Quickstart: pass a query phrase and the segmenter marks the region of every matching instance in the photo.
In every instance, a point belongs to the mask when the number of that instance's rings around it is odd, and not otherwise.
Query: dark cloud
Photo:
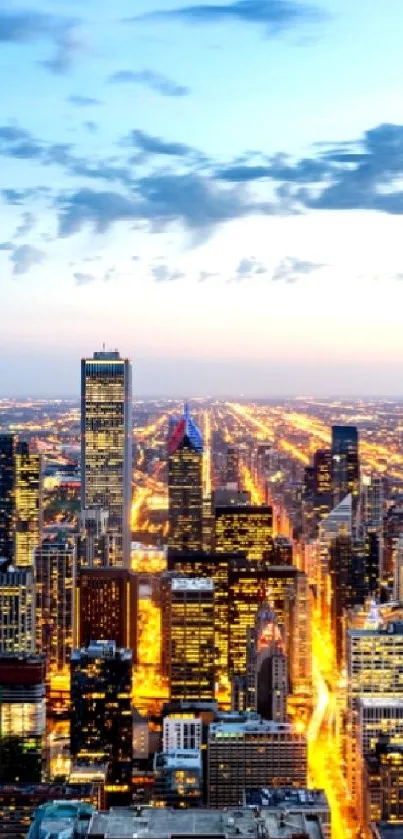
[[[46,68],[56,73],[64,73],[70,68],[74,54],[79,47],[75,31],[77,21],[70,19],[65,19],[54,15],[32,10],[0,10],[0,43],[21,43],[50,42],[54,48],[54,53],[52,57],[41,62]]]
[[[86,285],[95,281],[97,279],[94,275],[87,273],[75,272],[73,275],[75,281],[77,285],[82,286],[82,285]]]
[[[146,19],[177,20],[192,24],[209,24],[234,22],[242,24],[256,25],[263,27],[266,33],[274,36],[282,33],[283,31],[299,25],[305,22],[319,19],[322,15],[312,7],[293,0],[237,0],[231,3],[200,4],[189,6],[183,6],[165,10],[158,10],[128,19],[132,22]]]
[[[325,266],[321,264],[303,260],[293,257],[287,256],[277,266],[274,271],[272,277],[272,281],[276,282],[279,281],[290,283],[295,282],[303,276],[307,276]]]
[[[87,96],[77,95],[70,95],[67,101],[72,104],[78,107],[83,108],[101,105],[103,103],[99,99]]]
[[[13,265],[13,275],[16,276],[26,274],[33,267],[43,262],[47,255],[41,250],[31,245],[26,244],[22,244],[17,246],[13,246],[12,253],[10,260]]]
[[[169,97],[182,97],[187,95],[191,92],[188,88],[175,82],[161,74],[148,69],[139,71],[122,70],[114,73],[109,77],[108,81],[114,83],[125,84],[139,84],[145,86],[154,91],[162,95]]]
[[[156,282],[170,282],[175,281],[181,279],[185,276],[183,272],[177,271],[170,269],[168,265],[163,264],[159,265],[152,266],[151,271],[153,277]]]
[[[1,190],[1,196],[6,203],[12,205],[22,205],[28,202],[32,202],[36,200],[40,200],[46,197],[50,194],[50,189],[44,186],[35,187],[22,189],[6,188]]]
[[[150,155],[162,155],[176,157],[186,157],[193,153],[193,149],[189,146],[183,143],[167,141],[140,130],[133,130],[127,139],[130,144],[137,149]]]

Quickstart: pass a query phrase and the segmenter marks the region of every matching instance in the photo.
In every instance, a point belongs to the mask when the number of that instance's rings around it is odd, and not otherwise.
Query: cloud
[[[24,236],[31,232],[36,222],[35,216],[29,212],[25,212],[22,216],[21,221],[15,232],[15,237]]]
[[[162,95],[169,97],[183,97],[189,94],[190,90],[186,87],[175,82],[161,74],[148,69],[140,71],[121,70],[114,73],[109,77],[108,81],[112,83],[127,84],[132,83],[142,85]]]
[[[295,282],[303,276],[307,276],[325,266],[322,264],[306,261],[293,257],[287,256],[278,264],[273,273],[272,277],[272,281],[276,282],[281,281],[288,283],[292,283]]]
[[[202,283],[214,277],[218,276],[215,272],[211,272],[203,270],[199,274],[198,278],[198,282]]]
[[[147,154],[154,155],[162,155],[176,157],[186,157],[194,151],[191,147],[183,143],[167,141],[140,130],[133,130],[128,137],[128,142],[134,147]]]
[[[247,258],[245,257],[241,259],[236,269],[234,279],[237,280],[249,279],[254,276],[268,272],[263,264],[259,262],[254,256]]]
[[[41,250],[31,245],[25,244],[13,246],[12,253],[10,260],[13,264],[13,275],[16,276],[22,275],[26,273],[33,267],[43,262],[47,255]]]
[[[165,263],[160,265],[156,265],[151,268],[151,273],[153,277],[156,282],[170,282],[178,280],[184,278],[185,274],[183,272],[177,271],[170,269]]]
[[[42,42],[50,42],[55,49],[53,57],[40,62],[52,72],[59,73],[65,72],[70,68],[74,53],[79,47],[75,32],[77,21],[60,17],[42,12],[23,10],[14,11],[0,10],[0,42],[20,44]]]
[[[70,95],[67,100],[69,103],[81,108],[83,108],[101,105],[102,104],[101,100],[93,97],[78,95]]]
[[[86,285],[95,281],[96,279],[97,278],[93,275],[88,273],[74,272],[73,276],[77,285],[79,286]]]
[[[320,13],[312,7],[292,0],[235,0],[235,2],[228,3],[200,4],[189,6],[184,6],[166,10],[157,10],[140,16],[129,18],[130,22],[149,19],[176,20],[191,24],[239,23],[243,25],[248,24],[264,27],[265,33],[273,36],[281,34],[285,30],[299,25],[307,21],[317,20],[321,17]]]

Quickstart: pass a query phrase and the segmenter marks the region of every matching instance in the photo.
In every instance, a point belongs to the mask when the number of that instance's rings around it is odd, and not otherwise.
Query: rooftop
[[[52,839],[73,839],[73,837],[86,836],[89,822],[94,809],[91,805],[78,801],[52,801],[41,806],[36,810],[34,820],[28,832],[27,839],[47,839],[47,837],[52,837]]]
[[[381,697],[362,697],[359,701],[360,706],[364,709],[371,709],[384,708],[393,709],[391,708],[403,709],[403,698],[397,696],[392,698],[388,697],[383,698]]]
[[[180,810],[140,807],[131,809],[119,808],[113,809],[106,813],[97,813],[93,815],[88,836],[100,839],[141,839],[142,837],[164,839],[183,836],[208,837],[219,839],[226,837],[233,837],[249,839],[291,839],[297,835],[301,839],[324,839],[320,819],[314,814],[288,814],[269,811],[258,814],[251,808],[235,808],[224,811],[204,809],[194,809]]]
[[[244,793],[244,800],[245,806],[280,808],[315,809],[322,808],[329,809],[328,801],[324,790],[318,789],[313,789],[280,787],[278,788],[271,787],[267,788],[260,788],[246,789]]]
[[[118,648],[115,641],[97,640],[92,640],[88,647],[72,650],[71,661],[78,661],[83,657],[98,659],[116,658],[117,656],[125,660],[132,660],[132,652],[130,649]]]
[[[211,723],[209,727],[209,737],[222,738],[250,733],[287,734],[291,734],[295,733],[292,723],[279,722],[263,719],[256,714],[248,715],[247,720],[225,722],[222,721]]]
[[[192,578],[172,578],[171,585],[172,591],[214,591],[214,583],[212,579],[208,578]]]

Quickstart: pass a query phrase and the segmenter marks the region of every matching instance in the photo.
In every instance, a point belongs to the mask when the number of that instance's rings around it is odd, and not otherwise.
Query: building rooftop
[[[78,801],[52,801],[41,806],[36,810],[34,820],[27,835],[27,839],[74,839],[86,836],[90,819],[94,809],[91,805]]]
[[[214,591],[214,583],[212,579],[208,578],[195,578],[177,577],[172,579],[171,584],[172,591]]]
[[[118,648],[115,641],[97,640],[95,641],[91,641],[88,647],[72,650],[71,661],[79,661],[83,657],[98,659],[102,658],[106,659],[119,657],[124,660],[132,660],[132,652],[130,649]]]
[[[179,768],[196,769],[201,769],[201,753],[199,749],[177,749],[172,751],[156,753],[155,758],[155,768],[175,769]]]
[[[270,787],[268,788],[260,788],[246,789],[244,793],[244,802],[245,806],[277,808],[290,809],[288,808],[307,809],[330,808],[324,790],[318,789],[280,787],[278,788]]]
[[[364,697],[360,698],[359,703],[361,707],[365,709],[378,708],[389,708],[387,709],[396,708],[403,709],[403,698],[397,696],[392,698],[388,697],[383,698],[381,697]]]
[[[263,719],[256,714],[248,715],[246,720],[224,722],[226,721],[222,721],[211,723],[209,727],[209,733],[210,737],[219,738],[241,735],[248,733],[289,734],[295,733],[292,723],[278,722]]]
[[[373,833],[374,839],[402,839],[403,835],[403,826],[400,824],[379,823],[375,825],[370,825]]]
[[[386,636],[403,635],[403,620],[390,620],[384,625],[358,629],[350,628],[347,634],[351,637],[382,636]]]
[[[258,814],[251,808],[230,808],[225,811],[204,809],[194,809],[180,810],[139,807],[130,809],[119,808],[113,809],[106,813],[96,813],[92,816],[88,835],[94,839],[154,839],[169,839],[182,836],[209,837],[216,839],[236,837],[240,839],[292,839],[297,836],[301,839],[324,839],[320,819],[314,814],[288,814],[269,811]]]

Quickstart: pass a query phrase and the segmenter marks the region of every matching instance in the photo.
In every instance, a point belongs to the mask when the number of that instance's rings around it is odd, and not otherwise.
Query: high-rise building
[[[403,740],[398,741],[382,736],[376,746],[375,751],[366,757],[364,772],[364,803],[362,816],[364,828],[372,823],[381,822],[393,825],[399,824],[402,831],[403,814]]]
[[[41,457],[38,453],[31,451],[27,442],[17,442],[15,456],[14,479],[15,529],[14,561],[17,566],[29,566],[33,564],[34,549],[40,544],[42,527],[41,480]]]
[[[169,528],[168,543],[170,548],[185,551],[201,551],[203,547],[203,440],[202,435],[190,416],[187,404],[183,416],[174,426],[168,441],[168,486],[169,508]]]
[[[287,720],[288,667],[284,641],[275,614],[267,605],[263,605],[258,611],[254,627],[248,630],[247,643],[247,658],[248,708],[258,713],[262,718],[279,722],[283,722]]]
[[[45,680],[46,670],[44,657],[21,654],[0,655],[0,783],[27,782],[40,782],[42,773],[42,763],[44,755],[46,722],[46,687]]]
[[[352,494],[353,502],[358,500],[360,481],[359,450],[358,445],[358,429],[354,426],[344,426],[334,425],[332,429],[332,476],[333,498],[333,507],[339,504],[347,494]]]
[[[132,650],[134,661],[136,656],[137,608],[137,578],[132,572],[125,568],[91,567],[82,567],[77,574],[76,607],[77,634],[76,639],[79,647],[84,647],[89,645],[92,639],[115,642],[118,648],[127,648]]]
[[[11,434],[0,434],[0,557],[4,557],[8,559],[12,559],[14,555],[14,470],[15,448],[15,437]]]
[[[58,540],[46,539],[35,551],[36,597],[36,625],[37,647],[47,658],[48,673],[52,675],[67,669],[73,648],[74,608],[74,597],[76,566],[76,553],[74,543],[70,540]]]
[[[372,474],[363,476],[360,489],[360,518],[367,528],[379,531],[383,524],[384,490],[382,477]]]
[[[232,553],[236,552],[245,553],[247,560],[260,560],[269,558],[273,549],[272,537],[273,533],[273,521],[272,508],[268,506],[233,506],[217,507],[215,511],[215,548],[216,552]]]
[[[130,650],[118,649],[113,642],[95,641],[86,648],[74,650],[71,659],[71,695],[72,705],[71,728],[71,753],[78,762],[87,763],[108,763],[107,783],[105,789],[108,805],[131,803],[131,785],[133,722],[131,703],[132,673],[132,654]]]
[[[163,752],[168,752],[179,749],[201,749],[203,740],[203,723],[202,719],[194,717],[189,713],[187,714],[178,712],[176,716],[174,712],[163,719]]]
[[[92,359],[83,359],[81,363],[81,510],[106,510],[108,514],[109,553],[108,565],[130,567],[130,523],[132,488],[132,398],[131,365],[128,359],[122,359],[118,351],[110,352],[95,352]]]
[[[106,510],[96,508],[81,511],[81,525],[77,543],[77,568],[92,566],[99,567],[108,567],[109,548],[108,525],[108,511]],[[114,540],[111,538],[112,549]]]
[[[315,514],[319,520],[327,516],[330,512],[333,506],[332,487],[332,450],[320,449],[315,452],[313,461],[314,477],[314,483],[313,490]]]
[[[263,720],[257,715],[251,715],[246,721],[230,723],[220,722],[210,724],[207,751],[208,769],[208,806],[217,808],[235,806],[243,803],[245,790],[249,788],[276,786],[297,787],[306,786],[307,772],[307,747],[306,738],[301,734],[296,733],[291,724]]]
[[[234,489],[239,487],[240,463],[240,451],[238,446],[234,445],[229,446],[227,446],[226,455],[226,483],[229,484],[234,485]]]
[[[272,564],[278,566],[283,565],[287,565],[291,566],[293,563],[293,548],[292,541],[287,537],[279,535],[273,539],[273,555]]]
[[[162,620],[163,624],[163,633],[168,635],[169,653],[169,677],[171,701],[214,700],[215,680],[214,614],[214,582],[209,579],[173,577],[167,580],[167,597],[164,604]]]
[[[0,565],[0,655],[7,653],[13,654],[26,653],[34,654],[36,650],[35,625],[35,585],[33,568],[16,568],[12,566],[7,568]]]

